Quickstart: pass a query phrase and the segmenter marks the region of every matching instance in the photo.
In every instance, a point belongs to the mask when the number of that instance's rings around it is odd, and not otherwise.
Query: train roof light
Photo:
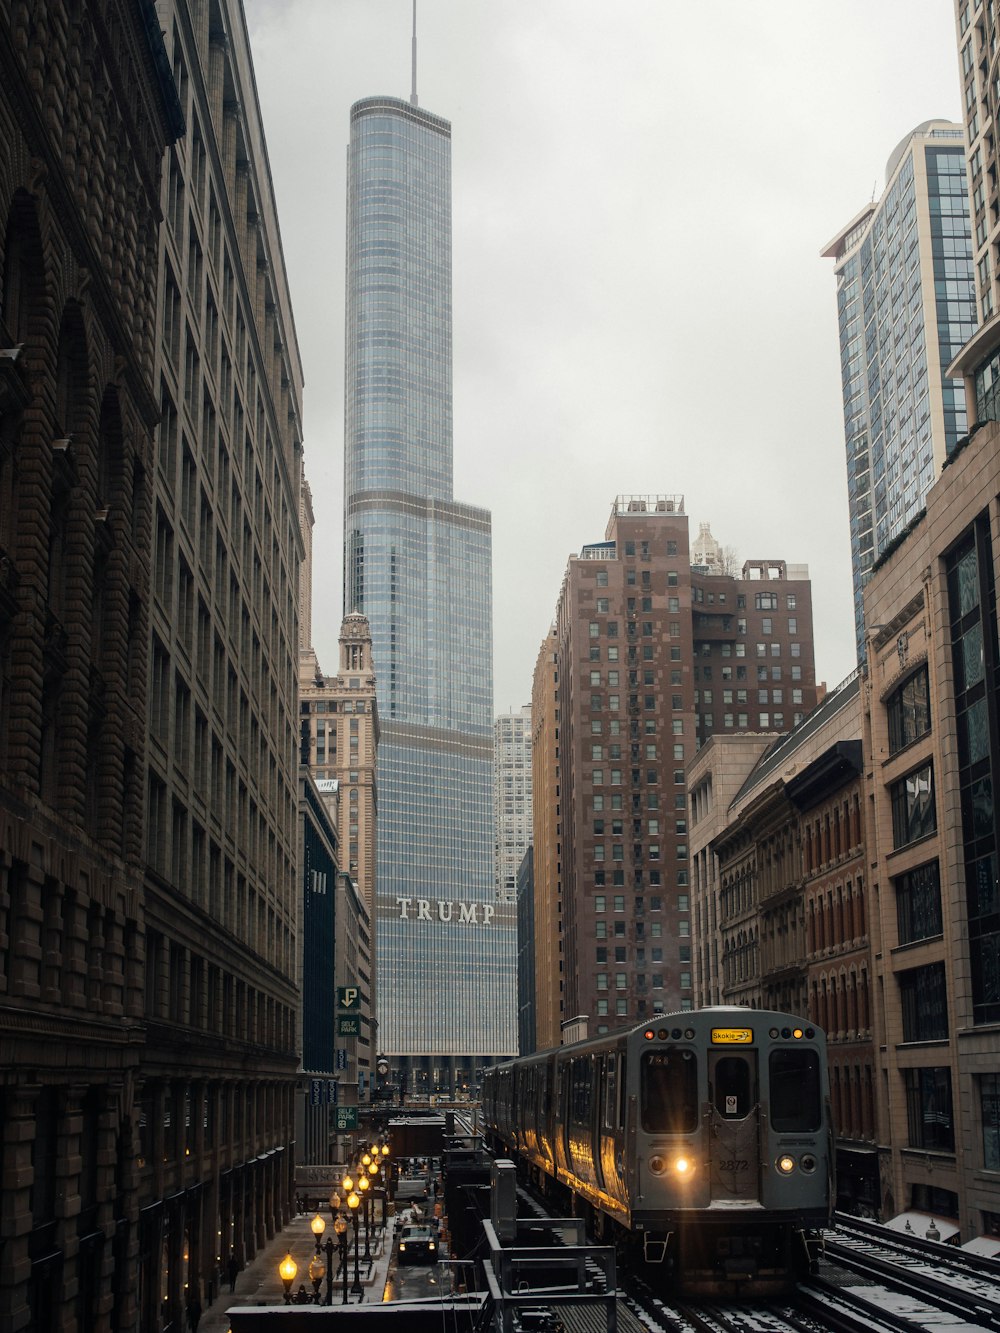
[[[793,1037],[798,1040],[802,1038],[804,1034],[803,1029],[799,1028],[795,1028],[793,1031]]]
[[[653,1040],[656,1035],[654,1029],[646,1029],[643,1034],[644,1040]]]

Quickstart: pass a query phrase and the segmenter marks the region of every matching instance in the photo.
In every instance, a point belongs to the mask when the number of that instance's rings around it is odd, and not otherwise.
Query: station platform
[[[237,1308],[284,1307],[284,1287],[278,1271],[279,1265],[288,1252],[300,1268],[292,1287],[293,1295],[302,1284],[309,1292],[308,1264],[315,1251],[314,1238],[310,1228],[312,1213],[297,1215],[262,1249],[237,1277],[234,1292],[225,1289],[211,1306],[204,1307],[197,1333],[229,1333],[231,1326],[230,1312]],[[392,1250],[392,1225],[384,1231],[375,1231],[370,1245],[371,1263],[359,1262],[359,1280],[364,1289],[363,1298],[349,1292],[354,1276],[353,1232],[349,1232],[350,1242],[348,1269],[348,1304],[381,1303],[384,1296]],[[340,1255],[335,1247],[333,1259],[335,1271],[331,1291],[333,1305],[340,1306],[343,1300],[343,1279],[335,1274]],[[328,1228],[322,1237],[324,1244],[330,1232],[329,1209],[324,1213]],[[325,1305],[327,1284],[324,1278],[320,1291]],[[361,1230],[361,1255],[364,1248],[364,1234]]]

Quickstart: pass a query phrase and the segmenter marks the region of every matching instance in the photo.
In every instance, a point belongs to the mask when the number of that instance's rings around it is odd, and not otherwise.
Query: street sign
[[[359,1036],[361,1032],[360,1023],[360,1017],[354,1016],[347,1016],[339,1015],[337,1021],[337,1036]]]
[[[358,1108],[350,1106],[342,1106],[337,1108],[335,1115],[336,1128],[338,1132],[343,1131],[357,1129],[358,1125]]]
[[[337,1001],[339,1009],[355,1012],[360,1011],[361,995],[359,987],[351,986],[347,987],[337,987]]]

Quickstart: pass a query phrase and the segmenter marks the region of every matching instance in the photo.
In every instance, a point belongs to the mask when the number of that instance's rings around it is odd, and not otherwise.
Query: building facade
[[[496,833],[495,862],[495,889],[497,902],[516,902],[518,870],[532,838],[532,820],[531,707],[525,704],[517,714],[512,712],[496,717],[494,724],[494,821]]]
[[[533,673],[531,714],[532,718],[532,864],[534,965],[535,1049],[549,1049],[559,1045],[565,1013],[564,1004],[562,846],[561,842],[562,812],[559,771],[558,644],[554,625],[541,644]]]
[[[536,672],[536,696],[554,671],[552,700],[544,708],[541,744],[555,756],[552,771],[539,786],[545,760],[536,758],[536,905],[552,901],[553,864],[557,869],[562,972],[561,1024],[586,1018],[591,1032],[600,1033],[660,1012],[694,1006],[686,765],[710,735],[792,726],[815,702],[810,583],[805,570],[779,561],[747,561],[739,578],[690,566],[687,516],[681,496],[621,496],[615,501],[604,541],[587,546],[569,561],[558,603],[552,649],[544,648]],[[549,844],[544,855],[537,840],[543,818]],[[536,934],[536,949],[552,947]]]
[[[376,906],[379,974],[393,979],[379,994],[379,1041],[394,1070],[417,1092],[474,1082],[476,1065],[515,1050],[515,906],[496,902],[493,878],[493,815],[491,525],[489,512],[458,502],[453,495],[450,124],[409,101],[369,98],[352,107],[348,167],[345,461],[345,608],[365,615],[370,626],[382,732]]]
[[[838,1206],[874,1216],[879,1206],[875,1057],[863,804],[860,681],[857,673],[834,690],[794,732],[779,738],[746,737],[746,747],[736,747],[737,738],[716,738],[689,767],[696,853],[695,905],[700,985],[708,987],[708,1002],[778,1009],[807,1017],[827,1032],[837,1151]],[[758,758],[734,794],[732,778],[757,748]],[[716,804],[716,789],[727,805]]]
[[[298,714],[297,689],[302,377],[246,27],[240,4],[189,5],[179,1],[156,10],[188,130],[164,168],[155,376],[159,422],[151,474],[153,489],[145,849],[145,1046],[136,1109],[140,1130],[140,1324],[146,1330],[181,1322],[188,1297],[211,1293],[230,1258],[245,1263],[290,1216],[295,1131],[294,1100],[301,1042],[295,944],[301,898],[298,868]]]
[[[849,222],[822,252],[835,262],[845,427],[855,620],[859,659],[863,651],[862,589],[873,563],[923,507],[925,495],[968,423],[962,379],[949,375],[949,364],[975,328],[976,317],[963,127],[944,121],[926,121],[900,142],[888,160],[884,193]]]
[[[996,1057],[1000,1002],[1000,899],[997,892],[998,812],[994,798],[1000,767],[996,586],[1000,513],[1000,427],[989,421],[960,445],[927,498],[926,516],[873,573],[865,595],[869,666],[865,692],[866,766],[869,775],[869,857],[875,893],[871,927],[882,1003],[878,1041],[883,1054],[881,1078],[883,1215],[906,1211],[926,1214],[964,1243],[985,1236],[1000,1241],[1000,1082]]]
[[[533,849],[529,843],[518,869],[516,894],[518,931],[517,986],[518,1010],[518,1055],[530,1054],[537,1049],[536,1033],[535,944],[535,920],[533,862]]]
[[[377,1046],[376,1007],[377,977],[372,926],[376,878],[376,836],[378,817],[378,753],[380,733],[370,634],[365,617],[355,614],[344,618],[339,639],[339,670],[335,676],[323,675],[313,648],[302,648],[299,659],[301,760],[319,789],[335,831],[339,853],[339,880],[346,880],[351,888],[338,891],[338,903],[347,915],[339,917],[335,933],[338,962],[333,980],[338,995],[344,986],[357,990],[356,1004],[337,1014],[336,1069],[340,1083],[339,1106],[359,1107],[375,1084]],[[357,1115],[340,1116],[351,1123],[345,1128],[356,1129]],[[332,1020],[334,989],[326,997]],[[341,947],[349,939],[354,946]]]
[[[965,141],[972,250],[979,328],[957,355],[948,370],[964,379],[969,424],[1000,418],[1000,254],[1000,163],[994,127],[998,106],[998,22],[995,9],[979,0],[955,0],[956,32],[965,123]]]
[[[19,6],[0,3],[0,940],[0,1046],[0,1181],[4,1202],[0,1327],[22,1329],[138,1328],[143,1149],[141,1107],[144,1000],[143,822],[154,429],[158,414],[155,369],[159,200],[164,150],[184,133],[184,118],[152,8],[134,4]]]

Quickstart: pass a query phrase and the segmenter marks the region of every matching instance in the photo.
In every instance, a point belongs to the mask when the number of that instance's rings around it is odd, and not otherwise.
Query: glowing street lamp
[[[298,1271],[298,1267],[289,1252],[278,1266],[279,1275],[284,1285],[284,1295],[285,1303],[291,1303],[291,1288]]]

